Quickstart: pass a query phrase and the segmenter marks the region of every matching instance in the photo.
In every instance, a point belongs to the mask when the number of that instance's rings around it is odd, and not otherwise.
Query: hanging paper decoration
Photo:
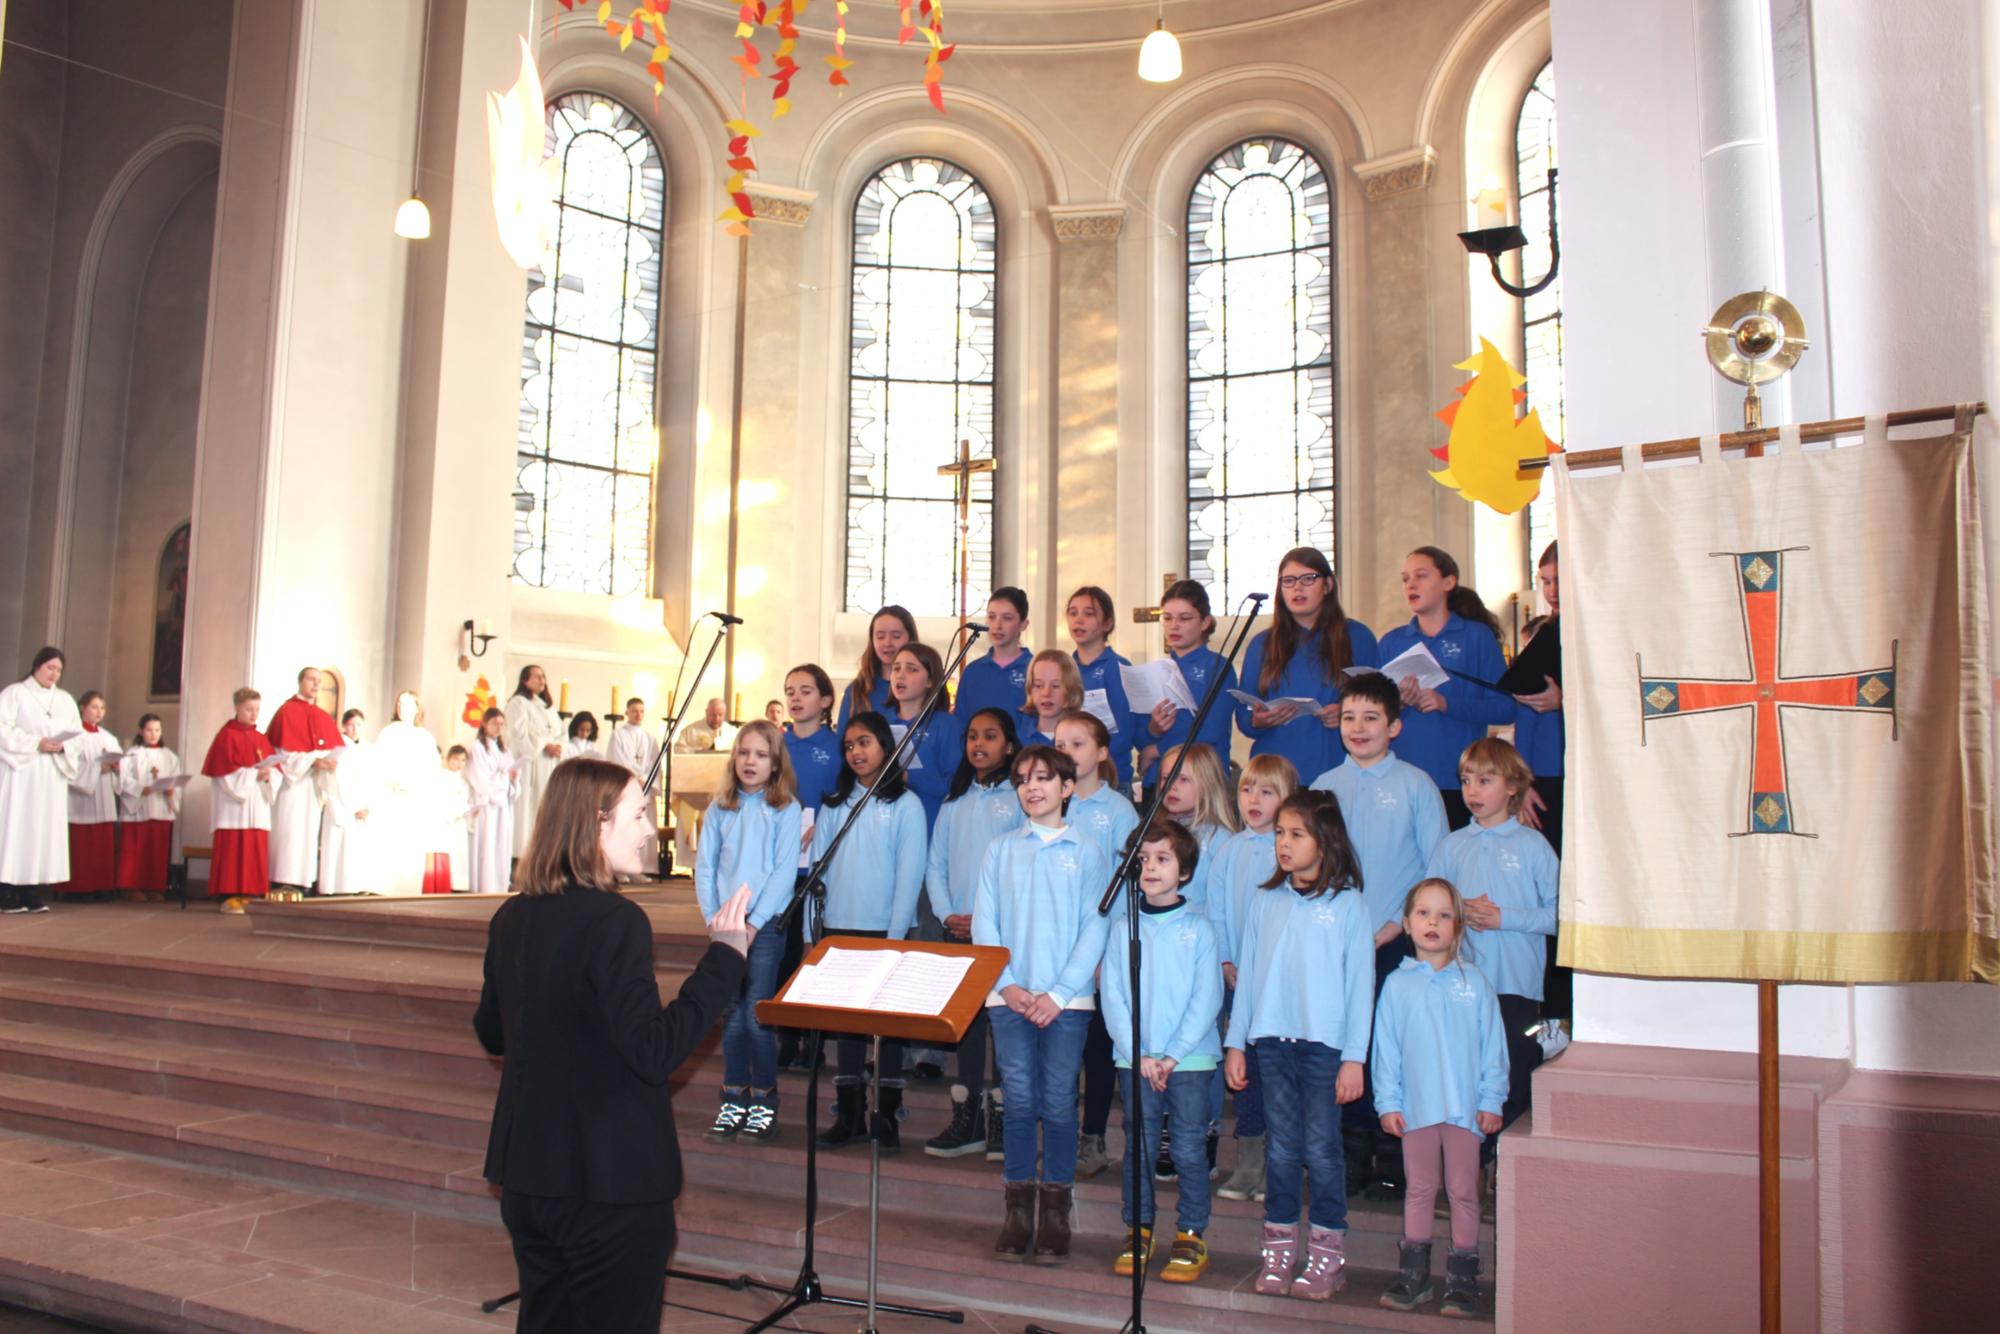
[[[486,677],[479,676],[472,690],[467,694],[461,720],[476,729],[482,725],[486,710],[497,706],[498,702]]]
[[[560,164],[554,157],[544,157],[546,129],[543,88],[525,37],[520,40],[521,68],[515,84],[504,94],[487,94],[491,187],[497,223],[503,246],[518,265],[527,270],[542,264],[553,231]]]
[[[667,18],[672,0],[643,0],[622,20],[615,17],[612,0],[601,0],[596,7],[597,22],[608,33],[617,38],[622,53],[643,36],[653,47],[645,69],[653,77],[656,101],[663,92],[665,67],[672,54],[667,33]],[[574,11],[579,0],[557,0],[566,11]]]
[[[1518,419],[1515,408],[1527,400],[1520,388],[1527,382],[1484,337],[1478,354],[1454,367],[1475,373],[1458,391],[1462,398],[1435,414],[1452,428],[1446,446],[1431,452],[1446,465],[1430,475],[1442,485],[1506,515],[1524,509],[1540,489],[1542,472],[1522,474],[1520,460],[1556,452],[1557,447],[1545,434],[1535,410]]]
[[[919,26],[913,19],[921,20],[921,30],[928,46],[925,62],[924,82],[929,99],[936,110],[944,112],[942,92],[942,63],[950,58],[956,48],[943,43],[942,0],[899,0],[900,21],[899,44],[907,44],[917,33]]]
[[[848,0],[835,0],[836,10],[834,45],[834,53],[823,60],[832,68],[828,80],[829,86],[846,86],[850,83],[844,72],[854,64],[846,55],[845,49],[846,37],[846,19],[850,8]]]

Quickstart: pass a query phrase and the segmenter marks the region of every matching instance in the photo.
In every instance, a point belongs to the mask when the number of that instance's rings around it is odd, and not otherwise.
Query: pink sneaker
[[[1291,1283],[1298,1247],[1298,1225],[1277,1225],[1266,1222],[1262,1227],[1260,1270],[1255,1286],[1256,1292],[1283,1296]]]
[[[1326,1300],[1344,1286],[1344,1233],[1339,1230],[1312,1226],[1309,1233],[1306,1262],[1302,1271],[1291,1285],[1291,1296],[1320,1302]]]

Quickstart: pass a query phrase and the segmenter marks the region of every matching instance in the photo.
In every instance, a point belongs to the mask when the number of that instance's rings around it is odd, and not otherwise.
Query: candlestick
[[[609,716],[616,716],[621,712],[620,699],[620,688],[615,682],[611,687],[611,699],[609,707]]]
[[[569,705],[569,695],[570,685],[566,680],[561,683],[558,709],[560,713],[566,714],[570,712]]]

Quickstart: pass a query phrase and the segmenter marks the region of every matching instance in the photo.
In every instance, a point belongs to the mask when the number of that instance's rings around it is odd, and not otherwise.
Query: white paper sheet
[[[829,947],[818,963],[801,967],[783,996],[785,1002],[934,1016],[942,1013],[973,963],[971,956],[945,956],[889,950],[853,950]]]
[[[60,744],[64,744],[84,734],[79,730],[68,730],[53,734],[45,739]]]
[[[1082,708],[1103,722],[1109,732],[1115,736],[1122,730],[1109,701],[1108,690],[1100,688],[1085,691]]]
[[[179,774],[159,779],[151,784],[144,790],[148,793],[163,793],[183,788],[190,783],[192,775],[186,774]]]
[[[1120,665],[1120,676],[1130,705],[1135,713],[1150,713],[1163,699],[1172,702],[1176,708],[1194,712],[1198,707],[1177,664],[1169,657],[1137,665]]]
[[[877,991],[872,1001],[872,1009],[933,1016],[940,1015],[962,982],[973,961],[970,956],[951,956],[912,953],[898,955],[899,962]]]
[[[273,769],[283,764],[288,757],[286,752],[280,751],[266,757],[254,766],[256,770],[261,771]]]
[[[1418,643],[1381,667],[1381,672],[1399,683],[1406,679],[1415,679],[1421,687],[1432,690],[1441,689],[1451,678],[1424,644]]]
[[[1308,697],[1282,697],[1266,700],[1245,690],[1232,688],[1225,692],[1239,702],[1254,709],[1266,705],[1274,706],[1282,704],[1291,704],[1302,712],[1317,712],[1322,706],[1318,700]]]

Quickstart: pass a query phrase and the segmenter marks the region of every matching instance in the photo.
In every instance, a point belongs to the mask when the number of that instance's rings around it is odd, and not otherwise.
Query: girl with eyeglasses
[[[1378,666],[1377,638],[1368,627],[1344,614],[1331,566],[1324,555],[1313,547],[1298,547],[1281,558],[1273,626],[1251,639],[1242,674],[1243,688],[1262,702],[1254,706],[1237,701],[1235,711],[1239,728],[1252,742],[1251,756],[1276,755],[1289,760],[1304,783],[1340,764],[1345,754],[1339,731],[1339,695],[1342,671],[1350,667]],[[1299,700],[1315,701],[1311,708]]]

